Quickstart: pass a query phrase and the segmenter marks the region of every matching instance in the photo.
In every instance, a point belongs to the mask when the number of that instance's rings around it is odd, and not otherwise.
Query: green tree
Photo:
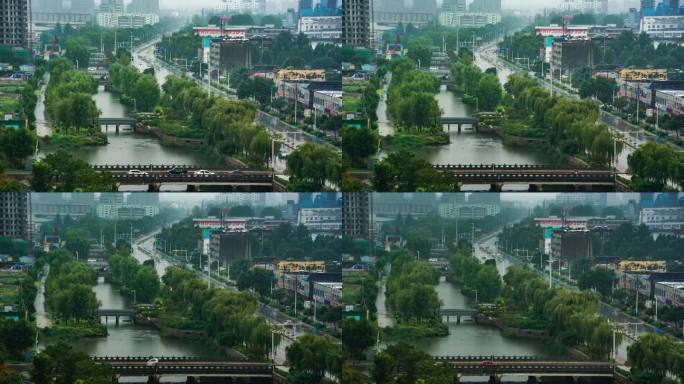
[[[475,95],[477,96],[480,110],[487,111],[494,111],[501,101],[502,95],[502,88],[497,76],[493,75],[484,75],[479,81]]]
[[[581,275],[578,281],[578,288],[585,290],[594,288],[603,295],[608,295],[611,291],[615,278],[614,272],[601,268],[596,268]]]
[[[326,337],[306,334],[287,347],[286,352],[287,361],[290,368],[290,373],[295,375],[300,374],[305,374],[309,377],[309,384],[320,383],[326,373],[336,376],[340,374],[342,359],[341,348]]]
[[[279,16],[275,15],[264,15],[261,19],[259,24],[263,26],[268,25],[272,25],[276,27],[277,28],[281,28],[282,26],[282,20]]]
[[[59,151],[47,155],[41,161],[34,163],[32,171],[31,186],[33,191],[40,192],[99,192],[112,191],[116,190],[116,186],[111,176],[106,173],[100,173],[92,169],[90,165],[84,161],[76,158],[64,151]]]
[[[241,274],[238,279],[237,284],[238,289],[242,291],[243,290],[253,289],[262,296],[269,296],[273,287],[273,284],[275,277],[272,271],[257,268]]]
[[[73,62],[78,64],[79,69],[85,69],[89,66],[90,52],[88,48],[87,42],[81,39],[69,39],[64,45],[65,52],[65,56]]]
[[[342,344],[349,355],[353,358],[362,358],[366,350],[374,344],[376,330],[373,323],[365,319],[358,320],[348,319],[342,320]]]
[[[0,147],[5,160],[12,166],[19,167],[24,159],[33,154],[36,140],[35,136],[28,130],[22,128],[20,129],[0,129]]]
[[[153,75],[143,75],[138,78],[132,91],[131,95],[136,101],[137,109],[142,112],[151,112],[160,100],[160,89],[156,79]]]
[[[342,132],[342,153],[348,158],[352,165],[361,167],[364,166],[368,158],[376,152],[378,139],[377,135],[371,130],[367,128],[356,129],[354,128],[344,128]]]
[[[256,24],[253,18],[250,14],[238,14],[230,17],[229,21],[228,19],[228,24],[230,25],[251,26]]]
[[[274,80],[258,77],[249,78],[241,82],[240,83],[237,89],[237,94],[238,98],[243,99],[253,98],[263,106],[267,106],[271,104],[271,100],[276,90]]]
[[[154,267],[146,266],[138,269],[135,275],[135,277],[132,283],[132,288],[135,289],[135,296],[138,302],[147,303],[151,303],[157,296],[160,289],[160,284],[159,277]]]
[[[305,191],[318,191],[325,190],[327,184],[336,185],[339,180],[341,161],[339,154],[331,148],[321,145],[310,143],[305,143],[287,156],[287,172],[294,177],[293,185],[298,187],[294,190]]]

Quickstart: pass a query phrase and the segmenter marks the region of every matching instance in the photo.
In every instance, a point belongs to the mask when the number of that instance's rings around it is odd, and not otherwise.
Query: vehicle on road
[[[151,367],[157,366],[159,362],[159,359],[157,358],[151,358],[146,362],[146,366]]]
[[[167,171],[168,176],[169,175],[173,175],[177,176],[182,175],[186,175],[188,171],[187,170],[187,169],[180,167],[174,167]]]
[[[148,173],[144,171],[136,169],[130,169],[132,170],[128,170],[127,174],[130,175],[135,175],[133,176],[140,175],[148,175]]]
[[[194,176],[209,176],[214,175],[217,173],[206,170],[198,170],[193,173]]]

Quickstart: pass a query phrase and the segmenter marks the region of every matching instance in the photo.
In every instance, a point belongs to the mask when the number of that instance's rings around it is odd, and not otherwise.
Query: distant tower
[[[371,48],[372,38],[372,29],[373,17],[372,13],[373,9],[372,4],[372,0],[343,0],[343,7],[344,11],[342,19],[343,44],[347,44],[356,47],[360,47]]]
[[[680,4],[680,0],[670,0],[669,2],[670,10],[670,14],[673,15],[677,15],[679,14]]]

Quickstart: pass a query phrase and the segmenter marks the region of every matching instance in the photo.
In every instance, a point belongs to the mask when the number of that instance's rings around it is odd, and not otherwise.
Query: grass
[[[445,336],[449,334],[448,327],[446,324],[439,322],[430,322],[431,323],[397,324],[383,329],[383,335],[385,340],[395,342],[399,341],[410,342],[420,338],[431,337]]]
[[[57,133],[43,139],[49,148],[60,149],[69,149],[84,146],[99,146],[107,144],[107,137],[104,133],[98,132],[97,134],[89,136],[81,135],[61,134]]]
[[[361,99],[358,97],[352,97],[348,95],[344,95],[346,96],[343,96],[343,112],[352,112],[354,113],[360,110],[361,106]]]
[[[58,341],[71,342],[76,339],[87,337],[107,337],[107,330],[105,325],[101,324],[85,324],[83,325],[70,326],[62,325],[53,325],[45,330],[45,336],[51,341]]]
[[[395,147],[401,149],[409,149],[422,146],[434,146],[445,145],[449,143],[449,136],[445,133],[422,135],[417,135],[400,133],[394,136],[386,137],[384,143],[384,147]]]

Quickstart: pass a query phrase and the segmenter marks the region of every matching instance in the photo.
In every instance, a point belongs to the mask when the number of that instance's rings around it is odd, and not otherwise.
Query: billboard
[[[668,79],[667,70],[665,69],[622,69],[619,74],[620,80],[625,81],[637,82],[640,81],[652,81],[656,80],[661,81],[665,81]]]

